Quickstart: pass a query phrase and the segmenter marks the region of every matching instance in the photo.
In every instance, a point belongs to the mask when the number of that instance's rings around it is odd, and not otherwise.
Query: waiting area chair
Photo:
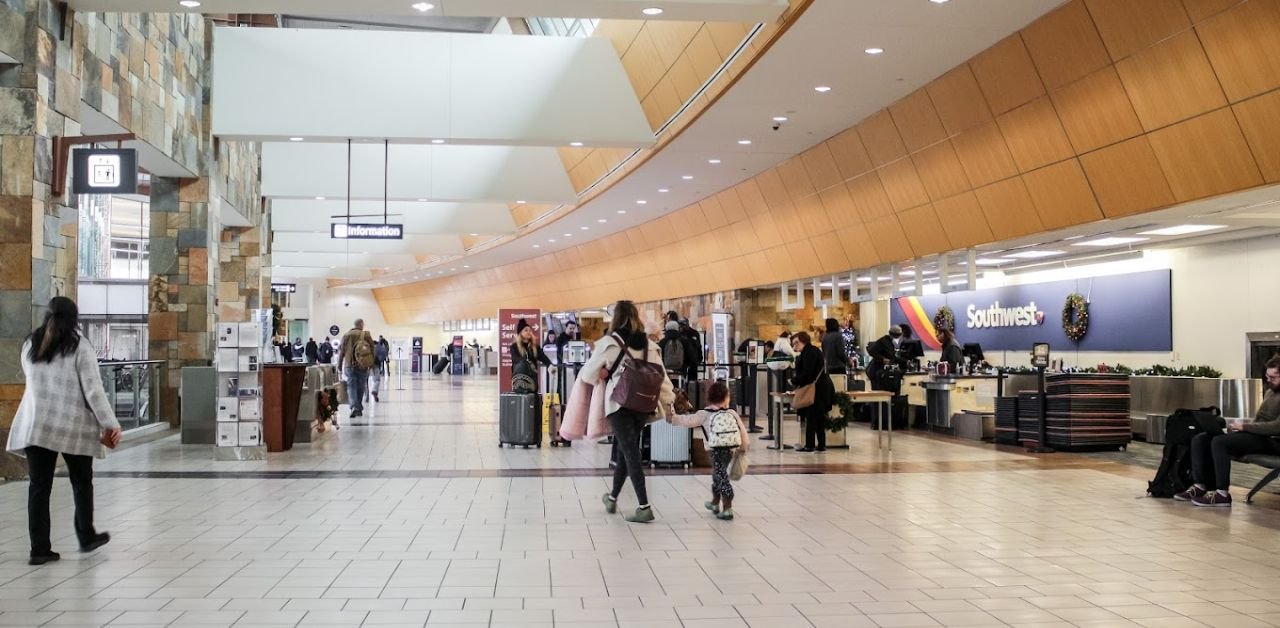
[[[1250,454],[1239,459],[1242,462],[1255,465],[1270,469],[1270,472],[1265,476],[1251,489],[1246,498],[1246,503],[1252,503],[1252,499],[1257,493],[1280,475],[1280,455]]]

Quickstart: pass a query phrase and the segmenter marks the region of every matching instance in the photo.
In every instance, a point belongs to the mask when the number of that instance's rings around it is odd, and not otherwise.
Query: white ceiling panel
[[[387,207],[388,217],[387,222],[404,225],[406,233],[424,235],[451,235],[477,233],[488,235],[515,233],[516,227],[508,207],[502,204],[473,204],[391,201]],[[346,220],[333,217],[347,214],[347,206],[344,200],[314,200],[280,199],[272,202],[271,225],[274,232],[329,232],[330,224]],[[351,206],[352,215],[373,217],[351,218],[356,223],[382,222],[383,204],[379,201],[354,201]]]
[[[272,251],[272,266],[287,266],[325,268],[337,270],[384,268],[399,268],[411,265],[415,262],[413,256],[405,254],[343,253],[332,252],[324,256],[311,252],[286,252]]]
[[[576,141],[591,146],[643,148],[653,145],[655,139],[617,54],[608,39],[304,29],[222,28],[215,29],[213,95],[213,133],[229,139],[280,140],[299,136],[311,140],[366,138],[401,140],[445,139],[454,144],[564,146]]]
[[[357,199],[383,199],[385,184],[390,200],[415,201],[421,198],[433,201],[506,203],[516,200],[549,204],[574,202],[577,197],[555,149],[538,147],[465,146],[416,144],[391,144],[390,149],[390,169],[384,174],[385,155],[383,143],[356,143],[351,146],[351,197]],[[272,198],[347,198],[348,148],[346,143],[305,142],[270,142],[263,145],[263,195]]]
[[[447,235],[415,235],[407,234],[402,240],[332,240],[327,233],[320,234],[303,232],[274,232],[272,243],[272,254],[283,252],[297,252],[331,254],[341,257],[349,252],[353,254],[428,255],[461,255],[464,251],[458,237]]]
[[[324,279],[331,278],[348,280],[352,279],[363,280],[371,278],[372,274],[371,270],[360,268],[346,268],[332,269],[327,266],[288,266],[274,265],[272,269],[272,281],[277,283],[294,281],[301,279]]]
[[[432,0],[432,8],[425,12],[415,10],[409,0],[365,0],[355,3],[350,0],[204,0],[201,5],[190,10],[208,13],[255,13],[262,14],[305,13],[311,15],[338,16],[364,15],[405,16],[490,17],[524,16],[712,21],[771,21],[779,17],[787,5],[786,0],[447,0]],[[80,11],[157,12],[187,11],[172,0],[69,0],[70,7]],[[640,11],[651,6],[664,8],[664,13],[657,16],[645,16]]]

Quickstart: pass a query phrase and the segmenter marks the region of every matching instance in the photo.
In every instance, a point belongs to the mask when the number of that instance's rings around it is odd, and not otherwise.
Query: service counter
[[[927,422],[929,428],[947,431],[953,430],[953,416],[958,413],[979,414],[994,414],[994,400],[998,393],[1000,377],[993,375],[963,375],[959,376],[926,376],[914,386],[924,391]]]

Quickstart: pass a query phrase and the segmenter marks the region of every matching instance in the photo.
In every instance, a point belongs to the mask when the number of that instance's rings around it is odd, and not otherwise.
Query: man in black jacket
[[[314,339],[315,338],[309,338],[305,348],[305,355],[307,363],[314,364],[318,362],[319,352],[318,346]]]
[[[704,351],[701,334],[691,326],[687,318],[679,319],[680,330],[688,345],[686,349],[687,368],[686,379],[693,382],[698,379],[700,367],[704,360]]]
[[[906,361],[901,358],[899,354],[903,333],[899,326],[891,325],[887,334],[869,345],[868,350],[870,358],[867,368],[868,377],[874,390],[892,391],[896,394],[900,393],[901,377],[885,377],[887,367],[896,366],[900,369],[906,366]]]

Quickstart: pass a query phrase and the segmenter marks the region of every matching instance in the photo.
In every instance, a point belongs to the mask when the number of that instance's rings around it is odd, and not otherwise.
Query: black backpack
[[[1193,438],[1202,433],[1223,432],[1226,424],[1217,407],[1207,407],[1197,410],[1179,409],[1166,418],[1165,441],[1161,463],[1153,480],[1148,483],[1147,495],[1151,497],[1170,498],[1192,486],[1193,480],[1190,447]]]

